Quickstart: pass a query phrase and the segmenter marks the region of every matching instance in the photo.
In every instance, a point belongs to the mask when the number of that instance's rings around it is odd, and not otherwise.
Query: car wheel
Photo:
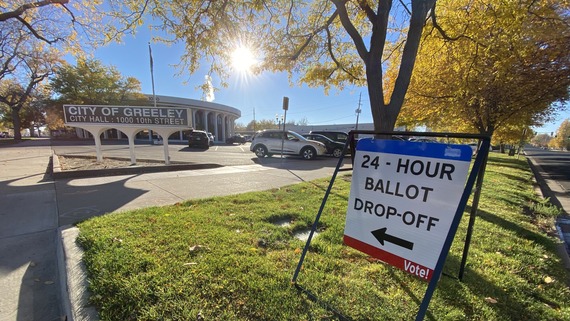
[[[341,157],[342,155],[343,149],[339,148],[334,148],[333,152],[332,153],[333,156],[337,158]]]
[[[315,158],[316,156],[316,151],[314,148],[310,147],[306,147],[301,150],[301,155],[303,158],[307,160],[311,160]]]
[[[258,145],[254,148],[254,152],[255,154],[258,158],[262,158],[268,155],[267,150],[264,145]]]

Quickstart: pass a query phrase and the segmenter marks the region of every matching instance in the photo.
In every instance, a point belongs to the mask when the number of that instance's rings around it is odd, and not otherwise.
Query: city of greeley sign
[[[76,123],[101,124],[115,124],[130,125],[173,126],[190,127],[188,116],[188,110],[184,108],[154,107],[122,106],[65,105],[64,106],[65,123],[71,125]]]
[[[102,161],[100,136],[105,130],[112,129],[117,129],[126,135],[129,140],[129,146],[131,153],[131,161],[134,165],[137,162],[134,154],[134,139],[137,133],[143,130],[149,129],[155,132],[162,137],[164,147],[165,163],[169,166],[168,145],[168,137],[172,134],[178,131],[191,129],[192,124],[188,109],[184,108],[164,107],[132,106],[83,105],[64,105],[63,108],[65,125],[81,128],[88,131],[93,135],[97,151],[97,160]]]

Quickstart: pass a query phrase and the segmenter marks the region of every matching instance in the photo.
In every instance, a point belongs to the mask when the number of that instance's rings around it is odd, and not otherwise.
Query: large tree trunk
[[[371,52],[366,67],[366,71],[369,95],[374,125],[376,131],[393,131],[395,127],[396,121],[404,101],[405,95],[409,86],[420,42],[421,36],[427,15],[430,9],[434,6],[435,0],[412,0],[412,10],[407,38],[402,53],[399,72],[395,82],[394,89],[390,97],[388,105],[386,104],[383,97],[382,66],[381,67],[382,56]]]
[[[19,107],[12,107],[12,117],[14,132],[14,140],[19,141],[21,140],[21,124],[20,117],[19,113],[20,109]]]

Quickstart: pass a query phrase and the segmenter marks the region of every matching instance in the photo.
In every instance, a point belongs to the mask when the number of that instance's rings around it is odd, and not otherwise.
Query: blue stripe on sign
[[[369,138],[363,138],[358,141],[356,148],[356,150],[363,151],[378,152],[394,154],[399,154],[411,156],[416,156],[433,158],[448,159],[464,161],[470,161],[472,156],[472,148],[468,145],[451,144],[424,142],[413,142],[397,140],[389,140]]]

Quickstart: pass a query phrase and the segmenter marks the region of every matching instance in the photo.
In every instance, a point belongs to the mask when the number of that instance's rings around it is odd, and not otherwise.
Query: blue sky
[[[231,72],[231,78],[227,79],[228,87],[224,88],[219,85],[219,79],[213,78],[213,85],[219,89],[215,93],[214,103],[224,104],[241,110],[242,116],[235,122],[247,125],[254,117],[254,108],[256,120],[274,120],[276,115],[283,115],[282,104],[284,95],[289,97],[289,109],[287,113],[287,121],[299,121],[305,118],[312,125],[355,123],[360,93],[362,93],[359,123],[373,122],[366,88],[362,87],[345,88],[342,92],[332,88],[326,96],[322,88],[310,88],[303,86],[290,87],[285,73],[263,73],[257,76],[242,77],[237,73]],[[154,67],[155,94],[201,100],[203,91],[196,87],[204,84],[207,66],[203,66],[193,75],[184,74],[176,77],[180,70],[175,67],[183,53],[183,46],[168,46],[158,43],[151,43]],[[142,93],[152,94],[152,87],[148,46],[150,35],[142,27],[135,37],[126,37],[123,44],[114,44],[98,49],[94,57],[106,65],[113,65],[125,76],[132,76],[141,81]]]
[[[359,104],[359,98],[361,94],[359,123],[371,123],[372,119],[367,90],[363,87],[348,87],[341,91],[332,88],[327,96],[322,88],[310,88],[298,85],[290,87],[285,73],[264,73],[244,79],[238,73],[231,73],[231,78],[227,80],[228,88],[219,87],[219,80],[214,78],[213,83],[218,89],[213,102],[230,106],[241,110],[242,116],[235,122],[247,125],[254,117],[254,109],[256,120],[274,120],[276,115],[283,115],[282,102],[284,96],[289,97],[288,121],[299,121],[305,119],[311,125],[344,124],[356,122],[356,110]],[[203,84],[207,70],[205,65],[193,75],[186,73],[176,77],[180,70],[175,67],[183,53],[183,45],[168,46],[157,43],[152,43],[155,91],[157,95],[173,96],[200,100],[203,92],[196,87]],[[113,65],[125,76],[132,76],[141,81],[142,93],[152,94],[152,88],[148,46],[151,36],[146,28],[140,28],[136,36],[127,36],[122,44],[114,44],[98,49],[94,57],[106,65]],[[561,122],[570,117],[570,110],[566,111],[557,116],[556,121],[534,129],[540,133],[556,132]]]

